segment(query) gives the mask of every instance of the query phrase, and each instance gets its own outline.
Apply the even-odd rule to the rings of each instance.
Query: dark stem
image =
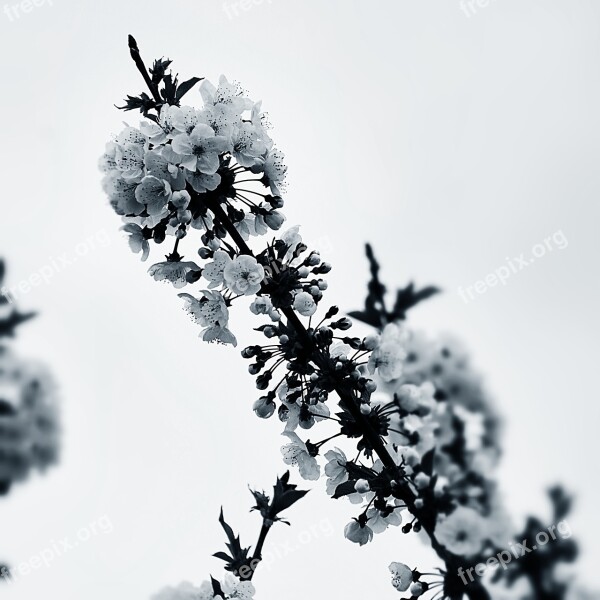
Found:
[[[258,566],[262,560],[262,551],[268,534],[271,529],[273,522],[269,519],[263,519],[263,523],[255,549],[253,555],[251,564],[252,566],[251,574],[249,575],[248,580],[251,580]]]
[[[368,441],[385,466],[393,470],[397,469],[397,465],[387,450],[384,442],[361,412],[352,392],[344,381],[336,381],[335,390],[345,407],[360,426],[364,436]],[[404,499],[411,513],[415,515],[430,538],[433,548],[442,559],[448,564],[461,563],[453,556],[436,540],[434,533],[435,524],[425,518],[421,518],[422,511],[416,509],[415,504],[417,498],[411,490],[407,489],[407,498]],[[219,220],[237,245],[242,254],[253,256],[252,251],[241,236],[217,200],[208,195],[203,200],[207,206]],[[292,308],[288,307],[281,310],[288,320],[288,325],[293,326],[297,333],[307,341],[310,339],[306,329]],[[487,591],[478,581],[465,588],[465,592],[471,600],[489,600],[490,596]],[[264,534],[266,538],[267,529]]]
[[[130,54],[138,69],[145,81],[155,101],[159,104],[163,103],[159,93],[158,86],[152,82],[146,67],[141,57],[135,38],[129,34],[128,39]]]

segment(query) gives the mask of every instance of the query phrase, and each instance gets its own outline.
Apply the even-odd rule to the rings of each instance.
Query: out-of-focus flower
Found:
[[[437,541],[441,544],[450,552],[458,556],[470,557],[478,554],[481,550],[483,545],[485,534],[485,526],[482,517],[476,510],[462,506],[458,506],[450,515],[439,517],[435,529],[434,534]]]
[[[372,353],[369,359],[369,371],[373,373],[377,372],[384,382],[388,382],[398,378],[402,374],[403,364],[406,357],[406,351],[403,345],[406,335],[403,329],[394,323],[390,323],[385,328],[382,334],[377,347]]]
[[[57,461],[59,449],[59,407],[54,382],[45,368],[38,364],[20,359],[5,347],[0,352],[0,487],[6,489],[12,482],[24,480],[34,469],[43,471]]]
[[[168,587],[152,597],[152,600],[213,600],[214,596],[213,589],[209,582],[204,582],[199,588],[188,582],[182,582],[176,587]]]

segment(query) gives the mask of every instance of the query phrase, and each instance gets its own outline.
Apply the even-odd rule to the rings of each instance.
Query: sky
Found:
[[[21,354],[47,362],[60,386],[64,433],[61,465],[19,487],[0,503],[1,559],[38,566],[2,592],[10,600],[27,600],[52,590],[66,600],[145,599],[164,585],[222,575],[220,563],[210,555],[223,547],[217,519],[221,507],[249,545],[260,530],[247,487],[268,488],[282,471],[280,427],[255,418],[250,405],[258,395],[237,350],[202,343],[172,288],[153,282],[128,246],[101,189],[97,161],[106,141],[138,117],[114,108],[127,95],[144,89],[127,50],[127,34],[134,34],[146,59],[168,55],[182,77],[204,76],[216,82],[221,72],[241,83],[269,114],[275,140],[289,164],[285,214],[335,267],[329,275],[328,299],[346,311],[361,307],[368,273],[362,245],[371,241],[383,266],[382,275],[392,288],[410,281],[441,286],[445,293],[414,310],[409,324],[434,334],[450,332],[464,338],[504,419],[505,452],[499,476],[505,500],[517,522],[532,512],[550,520],[544,489],[560,480],[578,497],[570,524],[584,551],[577,567],[582,580],[599,590],[600,488],[596,479],[598,450],[597,357],[599,287],[598,280],[600,161],[600,5],[592,0],[388,1],[195,0],[143,1],[10,0],[0,6],[0,49],[4,57],[0,162],[4,166],[0,253],[8,262],[7,284],[16,285],[42,273],[45,279],[19,296],[20,307],[41,312],[37,319],[22,327],[16,346]],[[257,598],[301,599],[317,590],[324,597],[396,597],[386,567],[392,561],[410,562],[428,571],[440,563],[421,541],[391,530],[363,549],[343,540],[342,529],[353,514],[351,505],[330,500],[319,481],[307,497],[288,512],[293,527],[280,526],[269,536],[269,564],[256,574]],[[238,310],[230,322],[243,348],[252,320],[248,311]]]

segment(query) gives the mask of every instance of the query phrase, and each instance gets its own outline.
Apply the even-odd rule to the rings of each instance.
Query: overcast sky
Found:
[[[274,138],[289,162],[288,224],[301,224],[305,239],[314,241],[333,264],[328,299],[348,311],[362,305],[367,274],[362,245],[371,240],[383,263],[383,276],[393,286],[415,280],[442,286],[446,293],[414,311],[410,323],[433,333],[450,330],[466,339],[506,422],[501,483],[507,503],[518,520],[531,511],[549,519],[543,489],[560,480],[578,495],[577,509],[570,522],[585,551],[578,566],[585,580],[599,589],[600,487],[597,482],[598,430],[597,377],[600,156],[600,4],[589,0],[480,0],[462,8],[458,0],[399,1],[303,0],[215,0],[123,1],[9,0],[0,13],[0,44],[3,60],[1,164],[3,175],[0,252],[9,261],[8,284],[17,284],[44,269],[49,278],[20,297],[23,308],[40,310],[42,316],[22,328],[18,349],[51,364],[63,396],[64,450],[61,466],[19,488],[0,503],[1,558],[18,565],[94,523],[111,524],[1,593],[11,600],[26,600],[48,593],[68,600],[145,599],[166,584],[221,575],[220,562],[210,556],[223,545],[217,519],[221,504],[248,544],[253,543],[260,528],[246,484],[267,488],[282,471],[280,426],[253,417],[254,384],[236,350],[203,344],[171,288],[153,282],[118,230],[120,223],[101,192],[97,160],[110,136],[138,117],[114,109],[126,94],[144,89],[127,51],[126,35],[133,32],[146,59],[168,55],[181,75],[237,78],[270,114]],[[257,598],[301,599],[319,589],[319,597],[396,598],[386,567],[392,560],[410,562],[428,571],[440,564],[426,546],[394,529],[362,549],[342,539],[342,527],[354,513],[350,504],[328,500],[322,483],[289,513],[293,528],[278,527],[270,538],[273,564],[256,575]],[[493,288],[476,284],[522,255],[535,260]],[[230,321],[243,346],[252,319],[247,311],[236,310]]]

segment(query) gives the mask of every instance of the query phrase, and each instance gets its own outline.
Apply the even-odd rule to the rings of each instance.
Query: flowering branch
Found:
[[[362,545],[391,526],[402,524],[402,511],[408,510],[413,520],[403,525],[402,532],[424,531],[445,567],[439,575],[423,574],[400,563],[390,564],[395,588],[417,597],[433,589],[450,599],[485,600],[491,596],[479,579],[461,581],[460,573],[498,547],[506,530],[491,473],[499,454],[497,439],[498,419],[463,353],[451,344],[439,347],[407,330],[403,322],[409,309],[439,291],[431,286],[418,290],[411,284],[399,291],[392,309],[388,310],[378,265],[371,248],[367,248],[372,277],[364,310],[350,314],[378,329],[378,333],[361,339],[347,334],[353,323],[333,305],[317,324],[313,323],[328,283],[322,278],[332,267],[303,243],[297,227],[292,227],[253,250],[249,241],[279,230],[285,219],[281,211],[287,169],[268,132],[270,126],[259,102],[252,102],[238,84],[221,77],[217,87],[205,80],[199,86],[203,107],[180,106],[181,97],[201,79],[195,77],[180,85],[167,69],[172,61],[160,59],[146,70],[134,39],[130,38],[130,52],[152,95],[128,96],[123,110],[139,109],[146,118],[138,128],[129,126],[108,144],[100,165],[105,174],[103,184],[115,212],[122,217],[131,249],[147,260],[151,242],[159,245],[174,237],[173,249],[148,270],[155,280],[168,282],[178,289],[203,283],[203,290],[179,294],[192,318],[203,328],[200,335],[205,341],[237,346],[237,338],[229,327],[229,308],[241,297],[251,297],[250,311],[269,320],[256,328],[268,341],[243,348],[242,356],[253,361],[248,368],[263,394],[252,406],[258,417],[269,418],[277,412],[289,442],[281,449],[285,463],[297,466],[303,479],[316,480],[322,473],[317,458],[333,439],[345,437],[356,442],[357,457],[350,461],[338,447],[325,452],[328,494],[363,504],[363,510],[345,529],[346,538]],[[264,524],[252,556],[228,530],[227,567],[234,568],[260,558],[270,526],[269,504],[259,504]],[[336,432],[319,442],[303,441],[296,430],[309,430],[322,421],[331,424]],[[473,417],[481,417],[484,425],[476,450],[471,449],[468,431]],[[332,393],[338,402],[332,417],[328,402]],[[203,261],[184,260],[191,250]],[[195,229],[199,233],[201,245],[189,238]]]
[[[198,589],[187,583],[182,584],[177,588],[167,588],[157,595],[153,600],[171,600],[182,597],[180,594],[189,593],[190,597],[227,599],[232,598],[245,598],[250,599],[254,596],[255,588],[251,582],[256,571],[262,560],[262,551],[268,534],[275,523],[280,522],[288,524],[280,515],[308,493],[304,490],[298,490],[296,485],[289,483],[289,470],[281,478],[277,478],[271,498],[263,492],[251,490],[256,503],[251,510],[260,512],[262,519],[262,525],[254,551],[250,553],[251,547],[244,548],[241,544],[240,538],[226,521],[222,509],[219,517],[219,521],[225,532],[227,539],[227,552],[220,551],[212,555],[224,561],[228,574],[221,582],[212,577],[209,581],[205,581]]]

